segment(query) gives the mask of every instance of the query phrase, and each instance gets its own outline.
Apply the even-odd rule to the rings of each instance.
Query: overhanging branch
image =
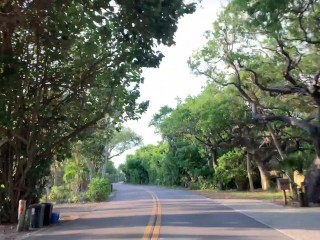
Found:
[[[290,124],[291,126],[295,126],[300,128],[306,131],[310,134],[312,131],[312,127],[308,122],[304,120],[300,120],[292,117],[286,116],[267,115],[264,115],[256,113],[253,116],[254,118],[258,120],[269,121],[281,121]]]

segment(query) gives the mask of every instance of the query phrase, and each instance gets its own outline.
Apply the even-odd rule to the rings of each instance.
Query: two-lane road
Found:
[[[75,240],[84,239],[134,239],[149,240],[172,239],[184,239],[188,240],[193,239],[219,239],[274,240],[289,240],[290,238],[275,230],[215,201],[196,194],[190,191],[179,190],[145,186],[137,186],[122,184],[113,184],[116,191],[115,197],[111,201],[101,204],[98,208],[76,220],[67,224],[63,224],[30,236],[26,239],[33,240],[44,239],[48,240],[59,239]]]

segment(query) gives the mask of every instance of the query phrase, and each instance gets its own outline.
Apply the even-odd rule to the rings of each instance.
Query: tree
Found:
[[[82,136],[82,140],[77,143],[80,148],[80,153],[85,160],[89,174],[89,178],[90,180],[100,175],[102,179],[106,177],[108,163],[113,157],[121,155],[124,152],[129,149],[137,146],[141,144],[141,137],[134,132],[130,129],[126,128],[116,130],[115,127],[110,124],[105,125],[101,124],[98,129],[94,129],[86,134]]]
[[[319,115],[320,104],[319,83],[319,54],[319,26],[317,22],[317,13],[319,9],[319,1],[315,0],[307,1],[292,0],[280,1],[269,1],[233,0],[225,9],[214,24],[213,31],[207,34],[208,42],[204,48],[195,54],[190,64],[195,73],[205,75],[214,82],[222,86],[230,85],[235,87],[251,107],[253,120],[267,122],[282,122],[287,126],[297,127],[305,131],[313,142],[316,154],[316,159],[309,171],[307,178],[309,200],[315,202],[319,199],[318,183],[320,178],[319,161],[320,154]],[[277,141],[279,137],[273,129],[269,129],[274,143],[282,159],[287,159]]]
[[[229,148],[233,146],[234,133],[233,128],[245,124],[246,114],[246,107],[241,99],[230,91],[229,90],[223,91],[216,88],[212,85],[208,85],[203,92],[196,97],[189,97],[172,112],[170,116],[166,118],[160,126],[162,133],[169,138],[175,136],[179,136],[183,138],[198,142],[207,148],[211,155],[211,163],[209,163],[209,168],[214,169],[217,165],[217,150],[220,148]]]
[[[151,145],[143,146],[136,150],[135,153],[127,156],[126,161],[121,170],[126,174],[127,182],[140,183],[135,176],[133,179],[131,172],[135,171],[143,175],[139,175],[138,179],[148,179],[148,182],[142,181],[146,183],[157,184],[157,179],[159,179],[161,183],[165,181],[163,174],[162,167],[166,157],[168,150],[168,145],[163,143],[158,145]],[[139,164],[133,164],[134,161],[139,162]],[[144,176],[146,170],[147,174],[147,177]],[[143,171],[139,170],[139,168],[143,168]]]
[[[198,184],[200,180],[203,183],[212,179],[212,175],[209,170],[207,164],[207,158],[202,155],[201,148],[198,146],[186,141],[176,140],[175,142],[169,145],[165,142],[160,143],[157,145],[148,145],[137,149],[135,153],[127,156],[126,161],[121,167],[121,170],[125,173],[127,182],[148,184],[177,185],[187,186],[190,184]]]
[[[107,114],[120,123],[128,119],[136,119],[147,108],[147,102],[138,103],[139,86],[142,81],[141,67],[158,67],[163,55],[155,50],[157,44],[172,45],[178,19],[185,14],[192,13],[195,9],[195,4],[184,4],[182,0],[148,1],[102,1],[98,0],[86,1],[77,0],[57,1],[12,1],[4,0],[0,6],[0,52],[0,164],[0,183],[6,183],[5,196],[0,201],[4,208],[4,221],[14,222],[16,218],[16,210],[19,199],[26,199],[30,203],[37,200],[34,194],[36,184],[39,188],[44,185],[43,177],[49,174],[49,167],[54,155],[58,159],[64,159],[69,150],[70,140],[83,131],[93,126]]]
[[[136,158],[135,159],[133,155],[129,156],[131,155],[127,156],[126,163],[121,165],[120,167],[121,171],[125,174],[126,178],[126,181],[130,183],[141,184],[148,184],[149,182],[149,178],[148,173],[143,164],[141,159]]]
[[[171,176],[172,181],[171,185],[180,185],[185,187],[189,187],[193,189],[197,189],[201,188],[203,184],[207,184],[207,183],[212,185],[213,173],[210,168],[208,163],[210,158],[207,154],[203,154],[206,152],[201,145],[194,142],[179,139],[175,139],[175,141],[170,143],[170,147],[167,156],[168,161],[172,163],[169,167],[175,166],[176,170],[176,176]],[[168,169],[166,174],[170,176],[169,173],[172,170]]]
[[[121,132],[116,132],[112,137],[106,144],[105,142],[104,151],[104,155],[105,159],[103,162],[101,170],[102,178],[104,178],[106,173],[106,169],[108,161],[112,159],[114,157],[118,156],[122,154],[127,150],[132,149],[130,148],[136,147],[142,143],[142,138],[130,129],[129,128],[125,128],[120,131]]]
[[[83,185],[87,183],[88,175],[88,171],[84,157],[81,154],[81,147],[83,147],[79,144],[74,144],[72,148],[72,154],[71,158],[66,159],[63,171],[64,172],[63,176],[63,180],[65,184],[69,185],[70,189],[74,195],[79,195],[79,193],[85,190]]]
[[[154,114],[149,124],[149,126],[153,126],[155,127],[158,132],[162,123],[165,119],[167,117],[168,117],[173,110],[171,107],[167,106],[162,106],[159,111],[158,113]]]

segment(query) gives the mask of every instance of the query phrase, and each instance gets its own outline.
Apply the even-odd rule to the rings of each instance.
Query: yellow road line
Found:
[[[159,234],[160,234],[161,216],[161,206],[159,198],[154,194],[152,192],[148,191],[148,193],[152,196],[153,202],[152,214],[150,218],[147,226],[144,233],[142,240],[158,240]]]
[[[142,240],[147,240],[149,239],[154,227],[154,223],[157,212],[157,204],[154,204],[156,199],[154,197],[152,193],[148,191],[148,193],[152,196],[153,202],[153,206],[152,213],[147,226],[144,233]]]
[[[157,217],[154,229],[153,230],[153,234],[151,240],[158,240],[160,233],[161,221],[161,217],[162,213],[161,210],[161,206],[159,198],[156,195],[155,198],[156,198],[158,207],[157,208]]]

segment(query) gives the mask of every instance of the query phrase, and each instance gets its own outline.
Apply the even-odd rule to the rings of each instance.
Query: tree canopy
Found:
[[[179,18],[194,11],[195,3],[185,4],[182,0],[130,1],[126,0],[112,1],[91,0],[89,1],[75,0],[60,1],[30,0],[15,1],[3,0],[0,5],[0,149],[0,183],[6,183],[6,196],[0,199],[6,210],[2,221],[13,221],[16,217],[15,209],[20,198],[32,201],[35,185],[41,185],[41,179],[48,174],[50,164],[53,157],[64,159],[72,139],[104,118],[106,114],[118,124],[129,119],[137,119],[147,108],[149,102],[138,102],[139,87],[142,82],[141,71],[142,67],[157,67],[163,56],[156,48],[159,44],[170,46],[174,43],[174,36]]]
[[[296,195],[296,182],[294,182],[294,171],[307,175],[305,181],[308,186],[308,201],[318,202],[319,196],[318,188],[320,176],[319,167],[319,124],[320,120],[319,81],[319,27],[318,20],[319,0],[304,1],[296,0],[277,1],[249,0],[232,0],[220,13],[211,30],[206,33],[207,43],[190,58],[189,65],[194,74],[206,76],[208,80],[207,86],[198,96],[190,97],[180,101],[175,108],[162,107],[151,122],[163,136],[163,141],[169,145],[167,156],[177,176],[176,184],[181,184],[185,181],[191,183],[191,178],[186,178],[185,172],[193,173],[195,159],[197,164],[210,170],[214,181],[207,181],[222,187],[254,187],[271,188],[275,182],[275,178],[283,176],[288,177],[292,185],[294,199]],[[189,158],[190,154],[184,155],[180,153],[195,147],[200,154],[198,157]],[[316,161],[312,164],[311,151],[316,153]],[[256,176],[260,176],[259,182]]]
[[[319,131],[319,102],[319,58],[319,26],[317,22],[317,13],[319,9],[319,1],[315,0],[309,1],[290,0],[286,1],[267,1],[233,0],[220,15],[218,19],[213,25],[213,30],[207,33],[207,43],[200,51],[196,52],[190,62],[190,66],[196,74],[205,75],[212,82],[222,87],[230,85],[236,89],[250,106],[253,119],[262,122],[281,122],[287,127],[299,128],[305,131],[313,143],[316,154],[316,159],[309,172],[307,179],[309,187],[309,199],[316,202],[318,198],[317,183],[320,177],[319,168],[319,142],[320,138]],[[286,159],[283,151],[275,137],[277,134],[269,123],[268,128],[272,132],[273,140],[282,159]]]

